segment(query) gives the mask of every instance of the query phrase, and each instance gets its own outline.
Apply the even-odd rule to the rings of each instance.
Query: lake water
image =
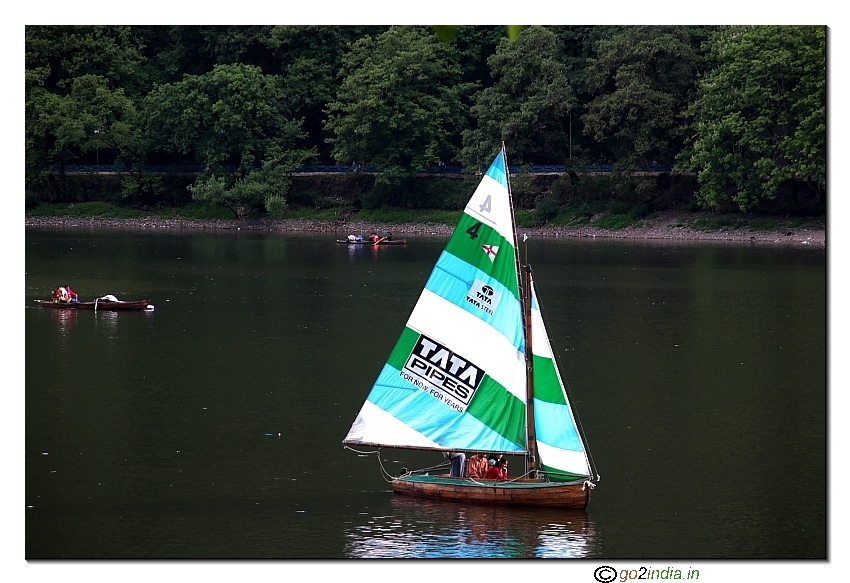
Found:
[[[27,558],[176,558],[545,557],[601,559],[826,558],[826,263],[824,250],[738,244],[531,240],[527,250],[552,341],[602,479],[586,512],[495,508],[424,501],[393,495],[375,458],[343,449],[341,442],[396,341],[446,239],[414,237],[407,246],[346,248],[331,235],[298,237],[272,233],[27,228],[26,232],[25,347],[25,517]],[[37,308],[34,301],[67,282],[86,300],[109,293],[124,299],[150,299],[156,310],[148,313],[66,312]],[[388,471],[439,463],[439,454],[384,449],[381,460]]]

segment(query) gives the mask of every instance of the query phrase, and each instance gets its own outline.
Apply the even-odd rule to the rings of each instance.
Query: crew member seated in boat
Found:
[[[392,236],[391,232],[387,231],[386,230],[384,239],[387,241],[392,241]]]
[[[362,234],[358,234],[356,238],[356,242],[360,243],[365,241],[363,237]]]
[[[488,462],[486,456],[480,454],[476,454],[467,459],[466,477],[479,479],[484,477],[488,468]]]
[[[507,461],[504,457],[494,464],[496,465],[491,465],[487,471],[485,475],[485,479],[508,480],[507,467]]]
[[[348,243],[355,243],[356,241],[356,236],[353,234],[349,234],[347,238]]]
[[[62,286],[58,286],[52,293],[52,299],[54,303],[62,302],[66,302],[68,297],[67,290]]]
[[[72,289],[69,285],[65,285],[67,286],[64,286],[68,296],[68,300],[66,300],[70,303],[79,303],[78,294],[74,291]]]
[[[370,236],[369,239],[373,244],[379,242],[380,238],[377,233],[373,231]]]
[[[450,477],[463,477],[466,459],[465,453],[460,452],[452,452],[443,454],[447,456],[451,462]]]

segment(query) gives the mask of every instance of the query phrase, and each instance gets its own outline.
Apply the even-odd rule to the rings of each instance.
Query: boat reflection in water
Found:
[[[393,514],[373,517],[364,524],[351,526],[346,535],[345,556],[355,558],[580,558],[595,555],[595,539],[594,526],[584,510],[563,510],[543,508],[504,507],[481,505],[469,505],[396,495],[392,499]]]
[[[58,336],[60,339],[59,351],[63,353],[67,352],[70,333],[76,321],[76,312],[69,310],[53,310],[52,315],[58,331]]]

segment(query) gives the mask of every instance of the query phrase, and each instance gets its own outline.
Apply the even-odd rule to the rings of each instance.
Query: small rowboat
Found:
[[[337,240],[337,243],[341,244],[356,245],[374,245],[380,246],[389,245],[402,245],[406,244],[406,240],[384,240],[380,241],[376,244],[369,240],[350,242],[346,240]]]
[[[57,302],[46,300],[35,300],[38,305],[47,308],[77,310],[93,310],[116,311],[139,311],[153,308],[148,300],[134,301],[110,301],[97,299],[96,301],[75,303]]]

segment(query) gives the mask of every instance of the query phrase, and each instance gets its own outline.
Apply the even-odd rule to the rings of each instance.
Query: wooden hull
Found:
[[[337,240],[337,243],[341,244],[354,245],[365,245],[376,246],[373,242],[369,241],[355,242],[350,242],[346,240]],[[377,246],[392,245],[402,245],[406,244],[406,240],[394,240],[390,241],[382,241],[376,244]]]
[[[458,502],[497,505],[552,507],[574,509],[585,509],[589,503],[592,488],[584,482],[548,482],[543,480],[521,479],[514,481],[475,480],[469,479],[453,478],[446,476],[410,475],[392,479],[393,490],[397,493],[427,498]]]
[[[126,301],[118,302],[98,301],[96,309],[106,311],[139,311],[147,309],[149,305],[149,300],[144,300],[140,301]],[[95,310],[95,302],[83,302],[75,303],[55,302],[44,300],[35,300],[39,305],[46,308],[73,310]]]

